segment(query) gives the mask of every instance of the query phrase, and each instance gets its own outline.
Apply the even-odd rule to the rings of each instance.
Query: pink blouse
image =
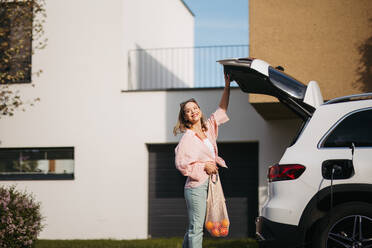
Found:
[[[213,145],[215,153],[215,158],[213,158],[210,150],[204,142],[197,136],[195,132],[189,129],[184,133],[177,146],[175,149],[175,161],[176,167],[183,175],[188,177],[186,181],[185,188],[193,188],[203,184],[207,180],[209,176],[204,170],[205,162],[212,161],[223,167],[227,167],[224,160],[218,156],[218,151],[216,143],[218,132],[218,126],[228,121],[229,119],[224,109],[218,108],[205,123],[208,129],[205,133],[207,137]]]

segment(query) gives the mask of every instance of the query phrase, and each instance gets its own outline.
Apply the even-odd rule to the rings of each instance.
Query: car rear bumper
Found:
[[[269,220],[262,216],[256,218],[256,235],[259,242],[259,247],[302,247],[304,243],[303,232],[301,232],[298,226],[274,222]]]

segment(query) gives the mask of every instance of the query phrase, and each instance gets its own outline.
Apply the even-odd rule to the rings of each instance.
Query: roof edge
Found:
[[[191,10],[188,5],[183,1],[185,0],[180,0],[184,6],[190,13],[194,18],[195,16],[195,15]]]

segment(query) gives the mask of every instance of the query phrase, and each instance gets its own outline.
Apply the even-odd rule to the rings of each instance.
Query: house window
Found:
[[[0,180],[63,180],[74,179],[74,147],[54,147],[52,148],[0,148]]]
[[[32,46],[32,32],[33,14],[32,1],[26,1],[20,2],[14,1],[16,2],[4,2],[0,3],[0,84],[23,83],[31,83],[31,68]]]

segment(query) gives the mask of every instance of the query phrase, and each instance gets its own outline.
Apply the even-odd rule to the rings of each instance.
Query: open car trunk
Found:
[[[310,89],[305,85],[282,71],[274,68],[262,60],[249,58],[242,58],[238,59],[228,59],[217,61],[224,66],[224,71],[230,75],[231,80],[235,80],[243,92],[269,95],[275,97],[284,104],[305,121],[311,117],[317,106],[321,104],[323,100],[318,86],[316,82],[312,81],[311,85],[309,84]]]

